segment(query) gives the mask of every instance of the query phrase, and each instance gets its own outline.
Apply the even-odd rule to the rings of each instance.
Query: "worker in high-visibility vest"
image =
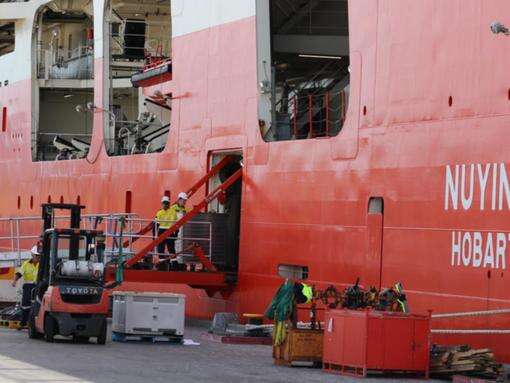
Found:
[[[38,270],[39,268],[40,252],[37,246],[33,246],[31,250],[31,259],[24,261],[16,273],[11,286],[16,287],[18,280],[23,278],[24,283],[22,289],[23,289],[21,305],[22,311],[22,318],[20,324],[20,329],[26,326],[31,305],[31,297],[32,291],[36,286]]]
[[[185,206],[188,199],[187,194],[183,192],[179,193],[177,202],[170,207],[170,200],[168,196],[164,196],[161,201],[162,203],[162,208],[156,214],[156,222],[158,226],[158,236],[162,234],[178,221],[187,211]],[[170,237],[158,245],[157,250],[159,255],[165,257],[165,245],[169,254],[175,254],[175,242],[179,231],[176,232],[172,233]]]

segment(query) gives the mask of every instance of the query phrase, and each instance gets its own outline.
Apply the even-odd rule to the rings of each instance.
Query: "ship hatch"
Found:
[[[33,70],[38,79],[34,83],[34,109],[36,118],[33,119],[33,134],[32,157],[34,161],[47,161],[81,159],[87,157],[91,145],[95,107],[93,82],[94,74],[94,58],[93,5],[84,0],[75,1],[55,0],[39,8],[34,25],[33,37],[36,54]]]
[[[238,267],[240,223],[241,213],[242,183],[240,178],[231,187],[226,190],[224,197],[209,204],[208,213],[211,217],[222,216],[225,236],[225,247],[223,259],[218,259],[218,266],[224,270],[236,272]],[[242,156],[240,152],[231,152],[227,153],[213,153],[210,159],[212,167],[217,164],[227,156],[233,160],[224,166],[216,176],[211,179],[209,185],[208,190],[212,190],[226,181],[242,167]],[[223,240],[220,236],[219,240]]]
[[[105,126],[104,136],[108,156],[121,156],[139,154],[160,153],[165,148],[171,127],[172,99],[171,94],[163,94],[161,88],[149,90],[146,88],[172,80],[171,48],[172,32],[171,1],[151,0],[111,0],[107,2],[106,17],[108,24],[104,41],[109,41],[108,50],[105,54],[108,59],[109,85],[106,90],[109,98],[112,121]]]
[[[259,125],[264,141],[275,141],[305,139],[336,136],[342,128],[345,119],[348,102],[350,77],[349,72],[349,45],[348,0],[257,0],[257,29],[259,94]]]

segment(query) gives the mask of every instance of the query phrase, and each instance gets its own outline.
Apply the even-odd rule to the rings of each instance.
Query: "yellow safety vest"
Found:
[[[36,282],[37,278],[39,263],[35,264],[30,260],[26,260],[21,266],[19,270],[19,272],[22,276],[25,282],[31,283]]]
[[[161,229],[167,229],[171,227],[179,218],[179,213],[186,213],[186,209],[181,207],[177,204],[173,204],[170,208],[166,210],[162,209],[156,213],[156,221]]]

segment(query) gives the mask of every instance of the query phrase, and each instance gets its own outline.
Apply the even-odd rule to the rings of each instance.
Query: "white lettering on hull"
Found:
[[[510,242],[510,234],[498,232],[498,233],[489,232],[485,233],[479,232],[469,232],[453,231],[451,237],[451,266],[461,266],[466,267],[498,269],[506,270],[506,265],[508,242]]]
[[[446,165],[445,178],[444,210],[458,210],[460,205],[464,211],[470,210],[476,206],[479,210],[483,211],[488,203],[487,199],[490,199],[490,206],[493,211],[510,211],[510,183],[508,177],[508,172],[505,163],[479,164]],[[479,201],[478,205],[473,202]]]

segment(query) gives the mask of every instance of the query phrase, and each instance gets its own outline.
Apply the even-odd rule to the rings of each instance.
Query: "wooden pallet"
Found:
[[[364,367],[356,366],[334,364],[336,363],[323,362],[323,370],[330,373],[349,376],[360,377],[366,377],[369,375],[390,375],[394,376],[401,375],[405,375],[406,377],[419,378],[427,378],[427,372],[425,371],[392,370],[381,370],[373,369],[369,370]]]
[[[433,346],[430,364],[430,374],[436,377],[447,378],[457,374],[487,378],[497,378],[501,376],[505,373],[504,367],[494,359],[494,355],[490,349],[472,349],[468,346],[455,346],[451,347],[445,346]]]
[[[332,363],[328,363],[324,362],[323,365],[323,370],[330,373],[360,377],[364,377],[368,374],[366,368],[354,366],[340,365]]]
[[[230,344],[256,345],[273,346],[272,337],[259,337],[237,336],[228,336],[216,335],[209,333],[203,333],[201,337],[210,341],[219,343]]]
[[[165,343],[182,344],[183,338],[179,336],[154,335],[150,334],[128,334],[116,332],[112,332],[112,341],[119,342],[134,342],[157,343]]]
[[[452,378],[452,383],[491,383],[496,382],[493,380],[489,380],[472,377],[465,376],[459,375],[454,375]]]
[[[261,345],[272,346],[272,337],[261,337],[239,336],[222,336],[221,339],[221,343],[228,344],[233,344],[256,345]]]
[[[0,322],[0,327],[2,327],[10,329],[18,329],[20,326],[20,321],[7,320],[3,320],[1,321]]]

